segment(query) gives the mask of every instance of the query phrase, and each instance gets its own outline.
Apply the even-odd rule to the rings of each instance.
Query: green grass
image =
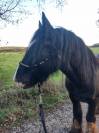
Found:
[[[2,92],[0,99],[0,127],[5,128],[14,126],[20,123],[22,123],[23,120],[26,120],[37,119],[38,115],[37,109],[37,105],[39,102],[38,92],[37,90],[29,89],[31,90],[16,89],[18,90],[8,91]],[[47,111],[51,109],[57,105],[59,103],[63,103],[65,99],[66,95],[65,93],[61,92],[60,93],[54,94],[47,93],[43,93],[43,99],[45,111]]]
[[[92,50],[94,54],[99,54],[99,47],[91,47],[91,51]]]
[[[4,127],[2,128],[7,127],[5,128],[13,126],[21,122],[23,121],[21,120],[27,119],[36,118],[37,113],[36,110],[36,105],[33,99],[32,92],[34,91],[28,91],[28,90],[26,91],[22,90],[18,90],[18,92],[17,90],[15,94],[14,91],[10,93],[6,91],[6,95],[5,93],[2,93],[2,101],[0,97],[1,102],[0,107],[0,127]],[[27,95],[27,99],[26,97]]]
[[[15,71],[16,69],[16,65],[17,67],[18,63],[21,59],[23,55],[23,52],[1,52],[0,55],[0,80],[2,84],[3,82],[3,85],[7,87],[8,86],[12,85],[13,83],[12,79]]]

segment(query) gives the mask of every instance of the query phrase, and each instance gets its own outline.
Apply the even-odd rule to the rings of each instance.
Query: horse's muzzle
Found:
[[[24,84],[20,82],[16,82],[15,85],[17,88],[24,88],[25,85]]]

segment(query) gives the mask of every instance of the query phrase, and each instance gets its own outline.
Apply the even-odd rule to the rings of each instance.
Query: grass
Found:
[[[17,89],[19,90],[13,90],[2,92],[0,99],[0,127],[3,128],[7,128],[15,126],[21,123],[25,120],[37,119],[38,115],[37,106],[39,102],[38,91],[36,90],[31,89],[29,90]],[[48,92],[47,93],[43,93],[43,97],[44,105],[45,110],[47,111],[51,109],[57,105],[59,103],[63,103],[66,96],[66,94],[62,92],[57,93],[55,94]]]
[[[16,69],[16,67],[18,64],[18,63],[21,59],[23,55],[23,52],[1,52],[0,55],[0,80],[2,84],[6,87],[7,87],[13,84],[12,80],[14,73]]]
[[[3,127],[8,127],[13,126],[23,121],[23,119],[30,119],[37,118],[37,105],[38,97],[37,88],[35,89],[25,90],[16,88],[13,84],[13,83],[12,79],[17,66],[19,61],[21,60],[24,54],[23,49],[20,51],[19,52],[15,50],[13,53],[13,49],[10,49],[10,51],[6,49],[4,52],[4,50],[0,51],[0,126]],[[46,110],[50,110],[49,109],[54,107],[55,106],[60,102],[64,102],[65,96],[66,98],[66,93],[62,90],[58,89],[63,87],[59,85],[63,84],[62,83],[62,79],[65,77],[60,73],[62,72],[58,71],[50,77],[50,80],[45,85],[43,89],[44,91],[43,95],[44,101],[44,106]],[[97,54],[99,53],[99,46],[98,48],[94,47],[96,48],[91,48],[94,53]]]
[[[3,127],[7,127],[5,128],[9,127],[14,126],[14,125],[20,123],[18,122],[22,122],[23,119],[27,119],[36,116],[36,109],[35,111],[36,106],[33,101],[34,101],[32,95],[33,94],[29,91],[20,90],[19,93],[17,90],[16,94],[14,91],[10,93],[6,91],[6,95],[4,92],[2,95],[2,103],[0,105],[1,105],[0,112],[0,126]],[[26,97],[27,95],[27,99]],[[21,95],[18,95],[19,94]]]
[[[91,51],[92,50],[94,54],[99,54],[99,47],[91,47]]]

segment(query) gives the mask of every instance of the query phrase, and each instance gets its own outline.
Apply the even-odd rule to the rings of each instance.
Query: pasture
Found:
[[[0,53],[0,127],[9,127],[15,125],[19,123],[25,119],[29,119],[34,117],[33,116],[37,117],[36,108],[36,104],[35,104],[37,96],[37,90],[35,89],[24,90],[16,88],[12,79],[17,66],[19,61],[20,61],[24,54],[24,50],[14,51],[10,49],[11,50],[1,50]],[[48,110],[59,103],[63,103],[66,97],[66,94],[63,89],[58,89],[62,87],[62,80],[63,78],[61,73],[59,72],[58,72],[56,73],[50,77],[48,82],[47,85],[44,86],[45,91],[44,96],[44,104],[46,109]],[[94,53],[97,54],[99,53],[99,47],[94,47],[96,48],[91,48]],[[45,89],[46,88],[48,89]]]
[[[6,86],[4,87],[11,86],[13,83],[12,79],[17,65],[19,61],[22,57],[23,53],[21,52],[1,52],[0,55],[0,76],[1,86]]]
[[[91,51],[92,50],[94,54],[99,54],[99,47],[91,47]]]

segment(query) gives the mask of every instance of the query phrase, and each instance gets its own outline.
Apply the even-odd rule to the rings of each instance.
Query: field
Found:
[[[26,90],[16,88],[12,79],[17,66],[19,61],[21,60],[24,54],[24,50],[23,48],[19,49],[18,48],[13,50],[13,48],[9,49],[8,48],[6,49],[0,49],[0,126],[3,127],[5,126],[6,128],[12,126],[13,126],[21,122],[25,119],[29,119],[33,118],[33,116],[37,117],[36,106],[37,108],[36,101],[38,93],[37,92],[37,87],[36,89],[32,89]],[[59,103],[63,103],[65,98],[66,98],[66,94],[63,89],[59,89],[62,88],[62,80],[63,78],[61,72],[58,72],[51,76],[47,82],[44,87],[44,105],[46,110],[48,110]],[[99,47],[91,48],[95,54],[98,54],[99,52]]]
[[[2,85],[7,87],[8,86],[9,86],[13,83],[12,80],[16,67],[17,66],[20,59],[22,58],[23,54],[22,52],[1,52],[0,55],[0,75],[1,83]]]
[[[94,53],[95,54],[99,54],[99,47],[91,47],[91,49]]]

